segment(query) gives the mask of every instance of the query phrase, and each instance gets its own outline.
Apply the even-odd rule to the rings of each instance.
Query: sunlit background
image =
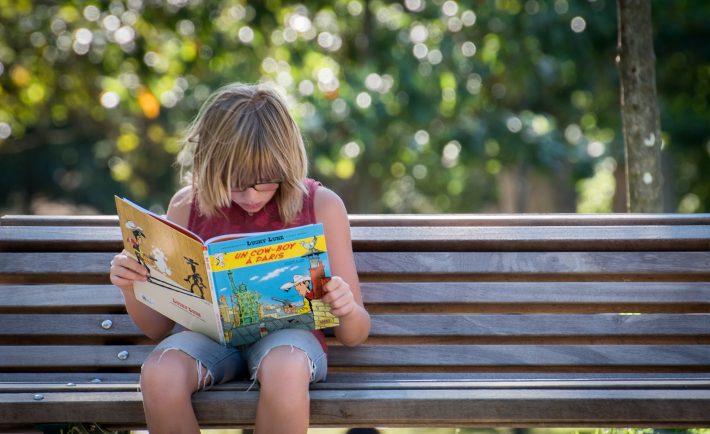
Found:
[[[432,0],[378,1],[352,0],[291,2],[275,0],[261,2],[193,0],[34,1],[0,0],[0,214],[37,213],[114,214],[112,194],[122,195],[160,212],[180,183],[174,163],[183,130],[211,91],[228,82],[272,81],[287,97],[307,141],[312,175],[340,194],[351,213],[558,212],[625,212],[625,193],[618,76],[615,65],[617,29],[616,2],[609,0],[502,0],[476,1]],[[652,1],[654,35],[663,148],[666,212],[710,212],[710,43],[710,2],[680,0],[671,2]]]

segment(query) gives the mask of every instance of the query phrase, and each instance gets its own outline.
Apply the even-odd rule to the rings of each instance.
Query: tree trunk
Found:
[[[618,50],[617,63],[620,75],[621,95],[621,110],[626,159],[627,199],[627,211],[632,212],[663,212],[660,123],[655,80],[655,59],[652,36],[651,7],[649,0],[618,0]]]

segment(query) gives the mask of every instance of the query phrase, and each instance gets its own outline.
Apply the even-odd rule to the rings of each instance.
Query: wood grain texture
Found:
[[[626,282],[622,281],[596,282],[506,282],[472,281],[451,282],[441,281],[405,282],[361,282],[363,297],[368,309],[374,313],[406,313],[429,312],[470,313],[495,311],[514,312],[667,312],[710,313],[710,285],[704,282]],[[125,309],[120,291],[111,285],[58,284],[0,285],[0,313],[124,313]]]
[[[584,314],[514,314],[510,315],[470,314],[377,314],[373,315],[369,342],[378,344],[475,343],[488,343],[503,342],[508,343],[535,342],[541,344],[555,342],[599,344],[597,343],[710,343],[710,315],[681,315],[655,314],[633,315],[605,314],[592,315]],[[97,345],[121,342],[134,344],[149,343],[127,314],[0,314],[0,344],[38,344],[55,345],[83,343]]]
[[[329,366],[342,368],[399,367],[415,367],[434,372],[454,367],[469,371],[482,366],[488,371],[515,368],[529,370],[535,368],[550,369],[556,367],[580,367],[592,372],[596,368],[626,368],[628,372],[632,367],[649,368],[683,367],[698,370],[710,371],[710,345],[449,345],[423,344],[419,345],[365,345],[354,348],[334,346],[329,349]],[[58,345],[49,347],[40,345],[6,345],[0,347],[0,368],[19,372],[36,369],[45,371],[60,368],[73,370],[94,368],[99,369],[110,368],[137,369],[152,349],[152,345]],[[128,358],[122,359],[117,356],[123,351],[128,351]]]
[[[45,284],[13,285],[15,284],[0,285],[0,313],[18,313],[22,312],[53,313],[68,313],[73,312],[90,313],[94,312],[109,313],[120,313],[125,312],[125,307],[120,290],[112,285],[58,284],[49,283]]]
[[[329,380],[311,386],[312,426],[710,426],[710,259],[710,215],[642,215],[567,215],[351,216],[354,252],[364,300],[372,316],[372,332],[364,346],[344,348],[329,334]],[[43,422],[100,422],[104,428],[138,429],[145,425],[138,379],[141,364],[154,347],[127,316],[120,291],[108,282],[108,263],[121,246],[116,218],[21,217],[0,219],[0,432],[26,431]],[[258,391],[245,380],[222,385],[193,397],[202,427],[251,427]],[[110,319],[109,329],[100,325]]]
[[[681,225],[659,226],[648,225],[642,226],[471,226],[375,227],[367,226],[351,228],[353,245],[355,251],[425,251],[445,249],[452,251],[566,251],[592,250],[601,251],[710,250],[710,227],[701,225]],[[99,226],[92,227],[70,226],[0,226],[0,251],[62,251],[68,249],[75,251],[120,251],[123,247],[119,227]]]
[[[447,276],[451,280],[461,280],[465,277],[492,280],[515,281],[527,280],[622,280],[707,280],[710,275],[710,253],[697,251],[691,252],[446,252],[354,252],[356,265],[361,278],[403,280],[425,276]],[[108,283],[108,267],[114,254],[107,252],[88,253],[82,252],[69,254],[61,252],[0,252],[0,283]]]
[[[582,214],[476,214],[349,214],[350,225],[354,227],[369,226],[383,226],[387,227],[406,226],[440,226],[444,227],[459,226],[580,226],[637,225],[669,225],[710,224],[710,214],[656,214],[652,213]],[[81,216],[63,215],[5,215],[0,218],[0,226],[118,226],[118,219],[116,215],[85,215]]]
[[[477,305],[486,304],[537,305],[612,304],[632,305],[639,307],[646,305],[682,305],[690,307],[710,304],[710,286],[705,282],[627,282],[623,281],[587,282],[572,281],[568,282],[540,282],[528,281],[514,282],[468,281],[454,282],[437,281],[427,282],[408,281],[406,282],[363,282],[361,286],[365,302],[370,305],[409,304],[417,305],[438,304],[466,304]]]
[[[710,421],[707,409],[710,405],[710,392],[693,390],[614,390],[524,389],[502,390],[469,389],[465,390],[419,390],[414,394],[406,390],[315,390],[311,392],[311,418],[316,425],[335,426],[369,425],[408,426],[539,426],[609,426],[624,423],[640,424],[647,423],[657,426],[702,426]],[[90,420],[106,426],[142,426],[144,421],[140,392],[104,392],[70,393],[45,393],[42,401],[34,401],[31,394],[9,393],[0,395],[0,420],[16,423],[51,422],[69,422],[79,420]],[[256,410],[256,392],[214,392],[195,394],[193,401],[199,419],[204,426],[251,426]]]

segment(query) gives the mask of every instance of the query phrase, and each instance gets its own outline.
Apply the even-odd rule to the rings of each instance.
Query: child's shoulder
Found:
[[[192,204],[193,198],[193,189],[191,185],[187,185],[176,192],[173,196],[170,202],[170,206],[188,206],[188,207]]]
[[[172,198],[168,207],[167,217],[172,221],[177,222],[175,223],[186,225],[189,218],[193,200],[193,190],[191,185],[182,188],[175,193]]]
[[[320,185],[316,190],[314,196],[314,209],[317,216],[322,216],[334,214],[338,215],[347,214],[344,203],[338,194],[328,188]]]

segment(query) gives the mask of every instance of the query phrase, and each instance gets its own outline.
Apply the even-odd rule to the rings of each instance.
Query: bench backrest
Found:
[[[370,377],[427,373],[427,378],[459,378],[462,373],[480,378],[523,378],[529,374],[549,374],[550,379],[581,372],[598,374],[600,378],[629,373],[658,377],[664,373],[710,373],[710,215],[683,215],[351,216],[353,243],[365,301],[373,320],[372,334],[364,346],[348,350],[331,343],[329,368],[336,378],[369,371]],[[132,323],[125,311],[119,290],[108,283],[108,261],[122,248],[116,217],[79,218],[10,216],[0,219],[0,381],[36,379],[42,381],[136,380],[142,361],[154,345]]]

